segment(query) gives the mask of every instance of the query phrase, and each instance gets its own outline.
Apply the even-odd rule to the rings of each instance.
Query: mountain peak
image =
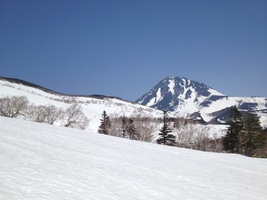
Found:
[[[225,123],[228,121],[229,111],[232,106],[236,106],[240,111],[244,112],[248,111],[256,115],[260,120],[263,127],[267,126],[266,116],[267,112],[267,98],[247,97],[232,97],[226,96],[203,83],[198,82],[187,78],[176,76],[170,76],[163,79],[148,92],[136,101],[139,104],[155,108],[161,110],[166,110],[172,112],[176,116],[192,118],[215,124]]]
[[[147,93],[137,100],[136,102],[140,104],[156,108],[161,110],[164,109],[171,111],[173,111],[180,105],[186,101],[197,102],[201,99],[209,97],[213,95],[225,96],[208,86],[202,83],[195,81],[183,77],[175,76],[177,77],[170,76],[163,79],[154,87]]]

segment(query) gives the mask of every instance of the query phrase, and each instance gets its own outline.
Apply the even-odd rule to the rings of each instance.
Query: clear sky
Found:
[[[226,95],[235,96],[267,96],[267,0],[139,0],[0,0],[0,76],[23,79],[59,92],[71,94],[99,94],[117,96],[127,100],[134,101],[147,92],[162,79],[168,76],[179,76],[202,82]]]

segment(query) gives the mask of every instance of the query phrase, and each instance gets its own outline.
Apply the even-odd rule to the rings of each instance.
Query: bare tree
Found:
[[[210,139],[208,134],[209,132],[209,128],[205,125],[201,125],[200,127],[199,125],[195,131],[194,139],[195,141],[195,145],[194,149],[205,151],[210,151],[209,146],[209,141]]]
[[[46,113],[47,117],[46,118],[46,122],[51,125],[53,125],[57,120],[61,119],[64,113],[64,111],[60,108],[55,107],[54,105],[48,105],[46,108]]]
[[[176,120],[175,118],[173,131],[176,135],[176,138],[177,146],[187,148],[193,148],[194,143],[195,141],[194,142],[195,127],[192,123],[188,122],[188,120],[181,118],[177,118]]]
[[[37,106],[36,106],[32,104],[28,107],[27,118],[28,118],[32,121],[40,123],[44,123],[46,118],[46,114],[45,112],[46,106],[41,105]]]
[[[10,117],[12,118],[17,117],[20,115],[24,115],[29,103],[27,97],[23,96],[14,96],[12,97],[4,97],[0,99],[0,114],[1,116]]]
[[[210,131],[210,127],[206,125],[198,124],[191,120],[184,119],[178,118],[180,119],[176,119],[174,123],[174,127],[173,131],[176,135],[177,142],[177,146],[181,147],[188,148],[205,151],[222,151],[222,140],[217,138],[217,134],[214,133],[212,136],[209,135]]]
[[[73,104],[65,110],[64,114],[63,121],[62,125],[66,127],[69,127],[82,129],[86,129],[89,124],[89,120],[88,119],[84,114],[82,111],[82,107],[76,103],[74,104]]]
[[[27,116],[25,117],[29,119],[32,121],[42,123],[53,124],[58,120],[59,120],[63,117],[63,113],[62,109],[56,107],[52,105],[45,105],[47,106],[41,105],[38,106],[32,105],[28,107]]]
[[[122,117],[117,116],[117,115],[114,114],[110,116],[110,124],[111,122],[110,132],[109,134],[113,136],[120,137],[122,137],[122,134],[121,133],[123,132],[121,123],[122,121]]]
[[[156,132],[160,123],[155,119],[147,117],[142,117],[140,116],[135,118],[135,126],[137,131],[140,135],[140,140],[143,141],[147,142],[151,142],[153,134],[152,136],[152,134]]]

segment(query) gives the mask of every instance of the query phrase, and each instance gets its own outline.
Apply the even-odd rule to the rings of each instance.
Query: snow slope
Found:
[[[228,199],[235,200],[267,200],[267,160],[250,158],[234,154],[210,153],[170,147],[149,143],[140,142],[83,131],[61,127],[35,123],[23,120],[0,117],[0,200],[57,200],[61,199],[68,200],[86,200],[90,199],[99,200],[143,200],[180,200],[224,200]]]
[[[0,77],[0,98],[6,96],[25,96],[29,99],[30,103],[34,103],[36,105],[46,105],[50,104],[58,107],[65,108],[70,106],[69,102],[75,100],[83,107],[83,111],[86,116],[90,121],[88,129],[93,132],[97,132],[98,128],[100,124],[101,115],[103,112],[105,110],[109,116],[115,115],[120,116],[148,116],[161,117],[162,113],[161,111],[155,109],[140,105],[114,98],[104,98],[102,99],[85,96],[74,96],[66,95],[54,92],[53,93],[42,90],[38,88],[28,86],[28,85],[11,82]]]

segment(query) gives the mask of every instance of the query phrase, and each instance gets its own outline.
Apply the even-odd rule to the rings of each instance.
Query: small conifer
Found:
[[[99,127],[98,133],[106,134],[110,134],[109,133],[111,126],[110,119],[106,112],[107,111],[103,111],[102,116],[101,123]]]
[[[160,144],[174,146],[175,144],[175,136],[173,134],[169,134],[171,133],[171,129],[169,127],[168,119],[168,115],[166,110],[164,110],[163,113],[163,126],[160,130],[159,136],[161,136],[157,139],[157,143]]]

